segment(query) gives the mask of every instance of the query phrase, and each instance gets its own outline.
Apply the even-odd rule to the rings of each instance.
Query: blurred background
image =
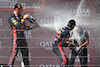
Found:
[[[68,21],[72,19],[73,19],[76,21],[77,25],[81,25],[80,26],[88,31],[90,40],[90,44],[86,47],[88,47],[88,67],[100,67],[100,46],[99,44],[100,40],[100,30],[99,32],[100,24],[100,0],[0,0],[0,63],[8,63],[9,58],[11,53],[12,43],[12,39],[11,30],[10,26],[8,22],[8,18],[13,11],[13,5],[17,3],[21,3],[24,8],[25,6],[25,8],[22,13],[22,15],[29,13],[33,16],[33,18],[37,19],[37,23],[41,26],[32,30],[26,31],[25,32],[26,38],[29,49],[29,53],[30,67],[57,67],[60,63],[60,61],[57,56],[53,53],[52,48],[53,45],[52,44],[54,41],[55,36],[58,30],[63,27],[67,26]],[[19,66],[22,59],[22,56],[19,50],[15,63],[15,67]],[[67,47],[65,48],[64,49],[66,54],[69,59],[70,59],[71,54],[71,50]],[[75,62],[75,66],[73,67],[80,67],[80,61],[78,56],[77,55]],[[33,24],[29,23],[26,19],[26,23],[27,25],[31,25]]]

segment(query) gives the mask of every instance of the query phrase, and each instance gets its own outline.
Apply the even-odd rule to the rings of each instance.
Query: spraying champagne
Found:
[[[36,20],[38,19],[34,19],[30,14],[30,17],[26,19],[31,23],[36,25],[35,26],[39,25],[36,23]]]

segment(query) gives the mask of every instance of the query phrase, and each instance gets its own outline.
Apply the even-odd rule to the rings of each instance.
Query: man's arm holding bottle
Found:
[[[34,23],[34,21],[31,20],[32,19],[32,16],[30,16],[30,14],[28,13],[26,15],[23,16],[23,19],[26,19],[29,20],[30,23],[32,23],[33,22]],[[24,28],[25,30],[30,30],[36,27],[39,27],[39,25],[35,22],[34,26],[25,26],[25,28]],[[30,20],[29,19],[30,19]]]

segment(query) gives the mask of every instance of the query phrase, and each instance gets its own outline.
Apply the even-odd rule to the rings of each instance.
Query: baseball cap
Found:
[[[73,19],[69,21],[67,25],[67,26],[71,27],[73,24],[75,27],[76,24],[75,19],[74,21]]]
[[[26,9],[24,8],[23,8],[21,4],[20,3],[16,3],[13,8],[15,9],[16,8]]]

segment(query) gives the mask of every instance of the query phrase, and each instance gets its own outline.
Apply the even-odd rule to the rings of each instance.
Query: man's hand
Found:
[[[39,27],[39,24],[36,23],[35,26],[38,27]]]
[[[23,18],[24,19],[26,19],[30,17],[30,14],[28,13],[24,15]]]
[[[69,43],[69,41],[66,37],[65,42],[68,43]]]
[[[82,46],[79,46],[79,48],[80,50]]]
[[[72,41],[73,40],[71,36],[69,39],[69,41]]]

